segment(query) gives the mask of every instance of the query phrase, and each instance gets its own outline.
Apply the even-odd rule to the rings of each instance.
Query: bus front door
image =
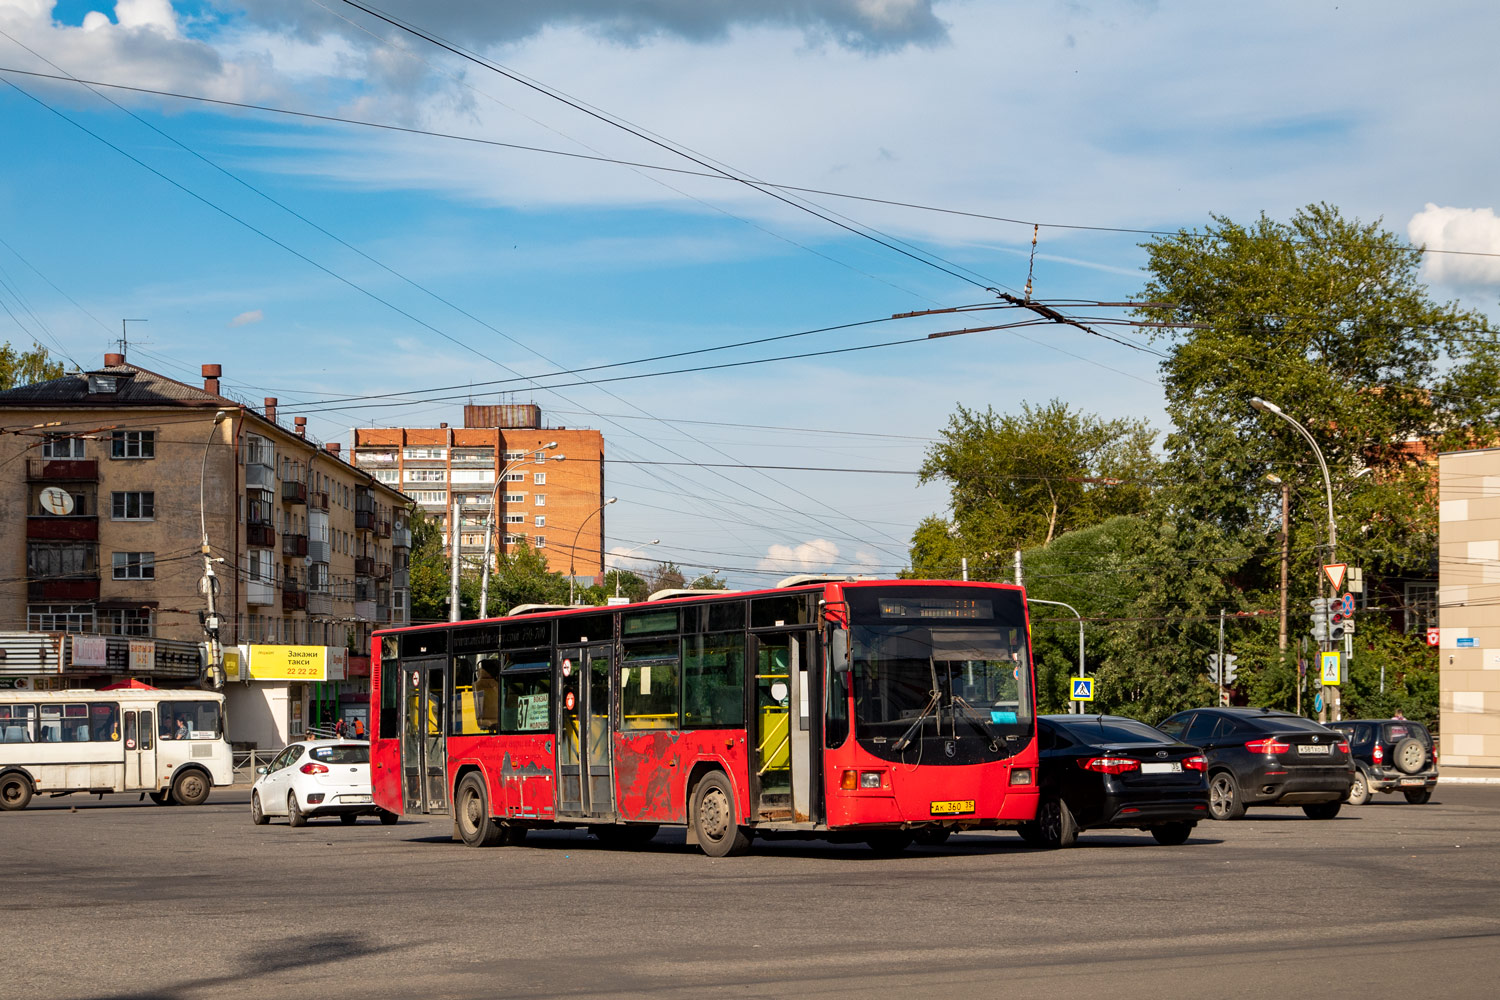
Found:
[[[125,790],[153,790],[157,789],[154,712],[150,710],[125,710],[124,715],[124,781],[121,787]]]
[[[447,665],[446,657],[406,659],[401,665],[403,718],[401,749],[403,784],[403,811],[412,814],[446,813],[448,806],[446,767],[444,679]]]
[[[752,722],[755,752],[752,760],[756,803],[753,814],[763,819],[805,822],[811,819],[811,675],[812,631],[753,634],[755,710]]]
[[[559,650],[556,676],[559,701],[557,741],[558,749],[557,813],[560,818],[614,819],[613,775],[611,765],[612,732],[609,693],[614,651],[613,643],[598,643],[587,646],[564,647]]]

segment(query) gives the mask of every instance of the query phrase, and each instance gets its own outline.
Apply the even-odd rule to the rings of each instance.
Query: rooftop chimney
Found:
[[[294,418],[295,432],[299,437],[304,437],[306,430],[306,418],[299,416]]]
[[[114,367],[123,365],[125,362],[125,355],[118,353],[106,353],[104,356],[104,367]]]
[[[203,364],[200,369],[204,379],[204,391],[212,395],[219,395],[219,380],[222,374],[222,367],[218,364]]]
[[[266,419],[274,423],[276,419],[278,401],[278,397],[264,397],[264,414]]]
[[[449,425],[447,422],[440,422],[439,427],[441,429],[447,429]]]
[[[327,442],[325,446],[326,451],[336,457],[340,457],[341,445],[339,442]]]

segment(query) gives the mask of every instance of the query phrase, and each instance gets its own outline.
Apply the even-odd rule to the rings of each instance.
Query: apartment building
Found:
[[[444,423],[435,428],[359,428],[353,432],[353,462],[381,482],[408,494],[427,515],[442,524],[445,551],[449,551],[453,504],[461,505],[457,532],[461,561],[474,567],[482,563],[487,522],[490,526],[491,562],[523,540],[543,552],[552,571],[591,577],[603,574],[604,529],[603,440],[599,431],[543,426],[541,409],[533,404],[465,405],[463,428],[453,428]]]
[[[1440,758],[1445,768],[1500,766],[1500,447],[1445,453],[1439,456],[1439,551],[1438,632],[1436,636],[1440,659]]]
[[[298,706],[279,713],[274,729],[283,738],[320,713],[319,706],[360,698],[344,667],[344,651],[365,652],[373,628],[407,620],[406,568],[410,545],[407,497],[343,460],[337,442],[323,447],[306,436],[304,417],[285,428],[270,397],[260,411],[220,393],[221,366],[204,364],[201,388],[127,363],[122,354],[106,354],[102,368],[0,392],[0,469],[12,470],[0,483],[0,630],[203,641],[201,614],[208,607],[200,542],[205,536],[214,562],[216,611],[223,617],[219,637],[233,663],[236,646],[250,662],[244,677],[279,689],[266,695]],[[256,649],[262,663],[275,662],[271,647],[315,647],[325,651],[325,669],[302,684],[271,669],[255,674]],[[84,665],[65,679],[69,687],[121,679],[131,671]]]

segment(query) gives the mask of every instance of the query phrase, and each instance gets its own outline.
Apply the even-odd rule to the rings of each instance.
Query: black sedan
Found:
[[[1307,718],[1280,711],[1258,708],[1231,708],[1215,707],[1182,711],[1161,722],[1157,728],[1171,736],[1202,748],[1207,759],[1211,795],[1210,816],[1218,820],[1239,819],[1250,805],[1300,805],[1308,818],[1329,820],[1337,815],[1349,794],[1355,773],[1346,736]]]
[[[1206,760],[1198,748],[1179,742],[1138,720],[1108,715],[1051,715],[1038,718],[1040,761],[1038,780],[1040,795],[1037,820],[1020,827],[1021,837],[1034,846],[1053,848],[1072,846],[1081,830],[1093,828],[1132,828],[1149,830],[1160,844],[1177,845],[1187,840],[1197,821],[1207,815],[1209,794],[1205,776]]]

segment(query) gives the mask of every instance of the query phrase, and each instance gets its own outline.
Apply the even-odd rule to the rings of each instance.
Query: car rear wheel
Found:
[[[1404,796],[1407,802],[1413,804],[1426,804],[1430,799],[1432,794],[1431,789],[1424,788],[1420,789],[1406,790]]]
[[[1195,824],[1191,822],[1172,822],[1151,827],[1151,833],[1159,844],[1170,846],[1180,845],[1186,842],[1191,834]]]
[[[1372,798],[1366,774],[1361,770],[1356,770],[1347,800],[1350,805],[1357,806],[1365,805]]]
[[[209,780],[205,774],[195,768],[180,774],[172,784],[171,795],[173,801],[184,805],[193,806],[201,805],[208,800],[211,787]]]
[[[264,813],[259,795],[258,793],[252,793],[251,810],[251,819],[253,824],[258,826],[267,824],[270,818]]]
[[[1421,771],[1426,759],[1426,748],[1419,739],[1407,737],[1397,743],[1392,752],[1392,760],[1397,769],[1406,774],[1414,774]]]
[[[1239,796],[1233,774],[1222,771],[1215,774],[1210,781],[1210,796],[1209,811],[1212,819],[1224,821],[1240,819],[1244,814],[1245,807]]]
[[[0,777],[0,809],[11,811],[24,809],[29,803],[33,794],[33,788],[29,778],[22,774],[12,773]]]
[[[306,825],[307,818],[301,810],[299,806],[294,792],[289,792],[287,803],[288,819],[290,827],[302,827]]]
[[[1340,811],[1342,804],[1338,801],[1327,802],[1305,805],[1301,808],[1309,818],[1317,820],[1327,820],[1335,818]]]
[[[501,841],[501,827],[490,814],[485,786],[482,776],[476,772],[470,772],[460,782],[455,799],[455,812],[460,837],[467,846],[479,848],[497,846]]]
[[[1051,849],[1066,848],[1075,845],[1079,830],[1076,821],[1065,801],[1056,796],[1049,796],[1038,803],[1037,824],[1041,846]]]

